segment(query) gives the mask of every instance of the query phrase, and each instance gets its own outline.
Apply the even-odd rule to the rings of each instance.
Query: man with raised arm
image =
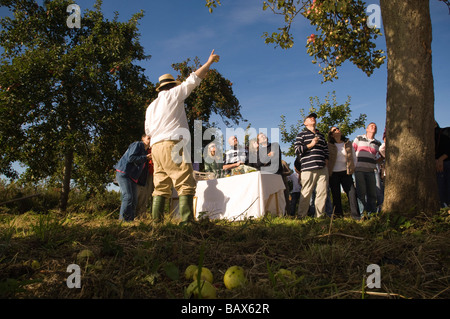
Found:
[[[169,74],[165,74],[159,77],[158,96],[148,107],[146,112],[145,129],[146,134],[151,136],[151,142],[154,170],[154,186],[152,210],[152,216],[155,221],[161,221],[165,205],[165,199],[171,197],[173,186],[177,192],[179,197],[179,211],[182,225],[194,219],[193,208],[193,198],[195,194],[196,184],[193,173],[192,163],[183,152],[184,148],[178,149],[180,144],[191,141],[184,101],[205,77],[212,64],[219,61],[219,56],[215,54],[213,49],[206,63],[193,73],[183,82],[177,81]]]

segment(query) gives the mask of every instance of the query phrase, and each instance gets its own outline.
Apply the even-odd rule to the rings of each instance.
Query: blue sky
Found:
[[[209,13],[204,0],[172,0],[168,1],[116,0],[105,0],[102,7],[106,18],[112,19],[115,11],[119,13],[119,20],[126,21],[135,13],[144,10],[146,14],[140,22],[141,43],[151,58],[143,63],[147,77],[154,83],[158,83],[158,77],[165,73],[176,74],[171,67],[172,63],[180,62],[198,56],[203,64],[213,48],[221,57],[220,62],[212,66],[233,83],[233,90],[242,107],[241,113],[256,130],[267,130],[271,142],[270,129],[277,128],[281,122],[280,115],[286,115],[289,124],[295,124],[300,117],[300,108],[308,110],[310,106],[309,98],[317,96],[322,102],[329,92],[335,91],[338,103],[343,103],[351,96],[352,118],[357,118],[361,112],[367,115],[367,123],[374,121],[378,126],[377,138],[381,139],[385,124],[387,75],[386,64],[376,70],[372,76],[368,77],[351,63],[347,62],[339,69],[339,79],[331,83],[321,84],[322,78],[318,73],[318,66],[311,63],[312,58],[306,53],[306,38],[316,31],[304,17],[298,16],[292,28],[295,43],[292,49],[286,50],[265,44],[261,34],[275,31],[282,26],[283,18],[262,10],[262,0],[222,0],[222,5],[214,10],[213,14]],[[433,68],[435,91],[435,116],[441,127],[450,126],[450,91],[448,84],[450,69],[448,62],[450,47],[450,15],[446,5],[437,0],[430,0],[433,29]],[[93,8],[95,0],[76,0],[82,11]],[[377,41],[378,48],[385,50],[384,36]],[[366,132],[362,129],[358,129],[350,138]],[[380,3],[378,1],[366,1],[367,5]],[[282,149],[286,150],[288,145],[282,145]],[[242,128],[246,128],[246,123],[242,123]],[[5,9],[0,12],[4,16]]]

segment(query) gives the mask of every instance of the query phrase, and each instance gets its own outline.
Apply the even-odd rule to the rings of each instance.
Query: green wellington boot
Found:
[[[152,214],[153,220],[157,222],[161,222],[162,221],[165,205],[165,197],[161,196],[153,196],[152,199]]]
[[[193,199],[193,195],[183,195],[179,196],[179,212],[181,219],[180,225],[184,225],[186,224],[194,221]]]

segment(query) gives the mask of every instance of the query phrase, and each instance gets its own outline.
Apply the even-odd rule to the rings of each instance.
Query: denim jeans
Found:
[[[124,174],[116,171],[116,179],[119,185],[121,192],[121,206],[120,211],[119,220],[132,221],[134,220],[136,207],[137,207],[137,184]]]
[[[376,179],[374,171],[370,172],[357,171],[355,174],[356,187],[357,197],[359,201],[360,212],[366,211],[370,213],[376,212],[377,195],[376,184]]]
[[[444,171],[442,172],[437,173],[437,178],[439,194],[441,208],[443,208],[447,206],[450,206],[450,160],[446,161],[444,161]]]
[[[377,201],[377,211],[381,211],[381,208],[384,201],[384,180],[381,179],[381,175],[379,171],[376,171],[375,174],[376,183]]]

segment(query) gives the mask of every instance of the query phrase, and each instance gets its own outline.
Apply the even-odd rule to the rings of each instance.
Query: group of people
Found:
[[[208,151],[204,161],[204,171],[214,173],[215,177],[223,177],[227,175],[233,175],[233,172],[239,171],[246,166],[262,171],[275,174],[282,174],[283,169],[282,167],[281,150],[278,143],[269,143],[267,136],[263,133],[259,133],[256,138],[250,140],[248,148],[241,146],[236,136],[229,137],[228,142],[231,148],[226,151],[222,158],[217,151],[217,144],[213,142],[207,146]]]
[[[384,200],[384,183],[386,176],[385,164],[386,150],[386,130],[383,134],[382,141],[376,140],[377,126],[372,121],[366,128],[366,134],[357,136],[352,142],[342,134],[338,127],[332,126],[328,133],[327,140],[316,128],[316,114],[312,113],[304,119],[305,129],[297,135],[295,146],[297,158],[294,164],[296,172],[289,177],[293,185],[291,195],[290,215],[303,217],[311,213],[311,208],[315,208],[311,215],[319,217],[324,215],[342,217],[343,213],[341,197],[341,189],[347,194],[351,217],[357,219],[361,218],[363,212],[370,214],[380,210]],[[450,138],[436,122],[435,131],[435,146],[436,172],[441,209],[450,206]],[[297,213],[295,208],[298,201],[299,207]],[[331,205],[330,192],[332,200]]]
[[[359,219],[363,211],[370,213],[377,211],[383,200],[383,180],[384,176],[383,163],[385,155],[385,133],[383,137],[383,143],[376,139],[377,127],[375,123],[369,123],[366,129],[366,134],[357,136],[352,142],[341,133],[339,127],[334,126],[330,128],[327,138],[316,129],[317,114],[311,113],[304,120],[304,129],[298,134],[294,145],[297,158],[294,164],[295,172],[288,174],[290,170],[285,161],[281,160],[281,150],[278,143],[269,143],[267,136],[263,133],[258,134],[256,139],[250,140],[248,149],[240,146],[236,136],[229,137],[228,142],[231,147],[225,154],[224,159],[219,156],[216,143],[209,143],[204,161],[205,171],[214,173],[217,178],[246,166],[263,171],[281,175],[286,186],[287,214],[304,218],[313,207],[316,218],[326,215],[343,216],[341,196],[341,187],[348,196],[351,217]],[[207,73],[212,64],[220,60],[213,50],[206,63],[188,77],[184,82],[176,81],[170,73],[159,77],[158,96],[147,108],[145,123],[145,133],[140,141],[132,143],[116,165],[116,178],[121,190],[122,201],[119,220],[132,221],[138,212],[147,210],[150,196],[152,198],[151,213],[154,221],[162,221],[166,200],[171,197],[173,188],[178,192],[180,224],[185,224],[194,220],[193,203],[196,187],[192,164],[177,146],[183,138],[178,132],[190,132],[183,102],[200,83]],[[450,141],[447,136],[436,133],[436,155],[437,169],[442,205],[449,205],[450,158],[448,153]],[[288,179],[292,182],[290,204],[288,193]],[[174,160],[174,154],[178,155],[181,160]]]
[[[226,151],[222,158],[217,151],[217,145],[213,142],[207,146],[208,150],[204,163],[204,171],[213,173],[216,178],[223,177],[236,174],[240,174],[255,170],[267,173],[277,174],[281,176],[285,186],[284,196],[286,204],[285,211],[288,212],[289,200],[289,194],[288,177],[291,172],[287,163],[282,159],[280,146],[277,142],[270,143],[265,133],[260,132],[256,138],[250,140],[247,148],[240,145],[236,136],[229,137],[228,142],[231,148]]]

